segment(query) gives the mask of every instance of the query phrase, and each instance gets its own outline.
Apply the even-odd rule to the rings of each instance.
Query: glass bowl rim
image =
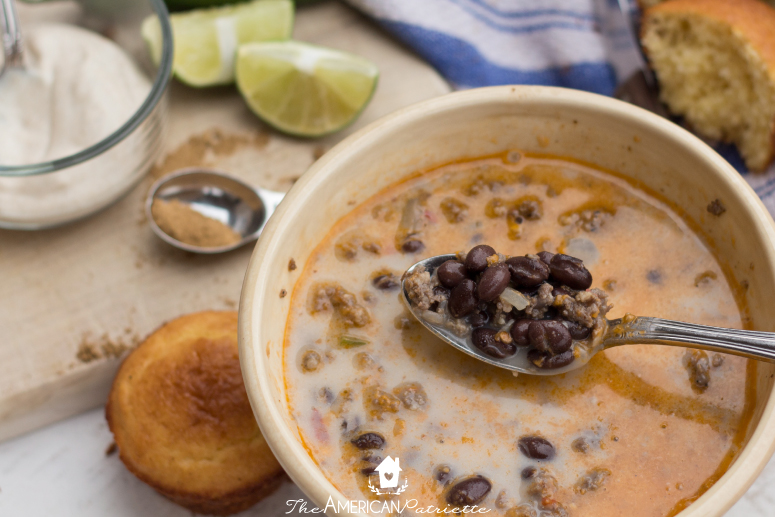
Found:
[[[168,10],[163,0],[148,0],[160,22],[162,37],[162,53],[155,79],[149,93],[141,105],[122,126],[95,144],[74,154],[46,162],[14,166],[0,166],[0,177],[25,177],[53,173],[87,161],[103,153],[119,143],[132,133],[153,111],[159,103],[169,83],[172,73],[174,43]]]

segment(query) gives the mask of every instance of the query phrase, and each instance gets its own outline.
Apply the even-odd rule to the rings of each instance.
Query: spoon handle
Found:
[[[775,333],[714,327],[650,317],[630,317],[609,321],[609,330],[602,341],[605,348],[629,344],[657,344],[688,347],[742,356],[747,358],[775,362]]]

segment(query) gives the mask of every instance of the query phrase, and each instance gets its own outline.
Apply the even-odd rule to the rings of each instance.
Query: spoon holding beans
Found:
[[[535,375],[551,375],[563,373],[582,367],[598,352],[612,347],[630,344],[656,344],[686,347],[737,355],[775,363],[775,333],[722,328],[627,314],[623,318],[608,320],[605,315],[611,307],[607,302],[607,295],[601,289],[590,289],[593,278],[580,259],[566,255],[546,252],[518,257],[505,257],[487,245],[478,245],[464,254],[449,254],[430,257],[411,266],[402,277],[402,297],[410,311],[426,329],[459,350],[489,364],[519,373]]]

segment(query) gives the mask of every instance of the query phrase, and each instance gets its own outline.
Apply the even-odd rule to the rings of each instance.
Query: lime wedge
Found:
[[[173,31],[174,47],[173,70],[177,78],[189,85],[199,87],[230,83],[234,81],[234,60],[238,45],[251,42],[289,39],[293,27],[294,5],[291,0],[255,0],[250,3],[190,11],[171,15],[170,19]],[[157,17],[152,16],[144,21],[141,32],[150,50],[151,56],[158,65],[161,54],[161,33]]]
[[[237,53],[236,72],[237,86],[251,109],[263,120],[281,131],[298,136],[312,137],[324,135],[339,130],[356,119],[371,98],[378,80],[378,69],[374,64],[364,58],[340,51],[294,41],[253,43],[240,46]]]

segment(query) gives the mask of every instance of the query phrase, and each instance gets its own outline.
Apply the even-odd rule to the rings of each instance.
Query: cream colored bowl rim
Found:
[[[253,343],[254,327],[254,315],[260,315],[269,294],[255,287],[266,284],[272,272],[260,265],[282,251],[278,241],[289,228],[288,215],[360,148],[374,144],[387,135],[431,115],[473,106],[500,103],[551,105],[560,110],[563,106],[584,108],[621,121],[633,126],[664,134],[706,163],[709,170],[715,171],[728,189],[748,201],[747,208],[756,225],[746,232],[754,232],[766,250],[768,263],[775,265],[775,227],[769,214],[759,198],[736,170],[701,140],[677,125],[650,112],[618,100],[586,92],[561,88],[537,86],[496,86],[451,93],[412,105],[380,119],[350,136],[335,146],[313,165],[292,188],[269,221],[252,255],[244,280],[239,311],[239,337],[240,359],[247,392],[254,412],[264,436],[276,456],[291,478],[312,500],[323,508],[331,495],[334,503],[347,501],[325,476],[296,437],[295,432],[287,426],[280,409],[273,400],[269,377],[263,375],[267,359],[262,342]],[[723,514],[741,497],[762,470],[775,449],[775,397],[770,397],[762,414],[761,419],[745,448],[732,466],[715,485],[681,513],[681,517],[694,517]]]

